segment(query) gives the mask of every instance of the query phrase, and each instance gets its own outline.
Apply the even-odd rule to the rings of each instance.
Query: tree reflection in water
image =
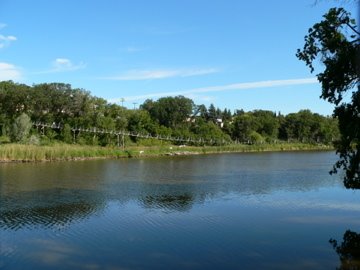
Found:
[[[348,229],[344,234],[342,243],[338,244],[337,240],[331,239],[329,241],[339,256],[341,264],[338,269],[343,270],[360,270],[360,234],[352,231]]]
[[[185,194],[172,194],[152,195],[148,195],[145,197],[140,199],[140,201],[145,207],[150,208],[160,208],[170,210],[182,211],[186,211],[190,210],[194,202],[194,196],[188,193],[183,193]]]
[[[4,196],[0,198],[0,229],[8,229],[17,230],[25,227],[32,228],[39,226],[60,228],[72,223],[88,217],[95,212],[99,211],[105,207],[105,203],[99,192],[90,190],[64,189],[55,188],[43,191],[35,191],[23,192],[10,196]]]

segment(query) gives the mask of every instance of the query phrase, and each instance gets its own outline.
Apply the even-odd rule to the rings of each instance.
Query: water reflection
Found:
[[[41,225],[46,227],[57,226],[63,226],[72,222],[83,219],[95,212],[103,210],[108,202],[115,201],[124,204],[135,201],[142,207],[147,209],[152,208],[167,211],[190,211],[194,204],[201,204],[207,199],[236,194],[242,196],[270,194],[281,190],[303,192],[325,186],[338,185],[338,179],[327,175],[328,165],[332,162],[330,153],[269,153],[267,154],[251,154],[241,155],[235,154],[223,155],[141,160],[106,160],[69,163],[31,164],[0,164],[0,228],[15,229],[25,227]],[[327,164],[322,161],[323,157],[328,159]]]
[[[104,201],[98,198],[99,193],[93,191],[83,190],[52,189],[44,191],[23,192],[9,196],[1,197],[0,212],[0,229],[10,229],[17,230],[24,227],[30,228],[40,226],[61,228],[75,221],[83,219],[90,215],[96,211],[100,211],[104,205]]]
[[[334,239],[330,239],[329,243],[330,242],[338,255],[341,263],[340,267],[337,269],[344,270],[360,270],[360,234],[350,230],[347,230],[344,234],[342,243],[340,244]]]
[[[149,208],[159,208],[171,210],[182,211],[187,211],[191,209],[192,205],[194,202],[194,198],[192,194],[190,194],[184,193],[186,194],[178,195],[172,194],[154,195],[149,195],[139,199],[143,206]]]
[[[360,196],[343,190],[341,178],[328,176],[328,171],[336,156],[331,153],[269,153],[265,154],[239,154],[134,160],[106,160],[62,163],[32,164],[0,164],[0,268],[9,269],[119,269],[239,269],[333,269],[338,263],[338,258],[327,241],[335,230],[342,232],[346,226],[356,226],[360,223],[356,218],[360,212]],[[331,242],[339,255],[346,252],[345,245]],[[339,258],[354,258],[354,252]]]

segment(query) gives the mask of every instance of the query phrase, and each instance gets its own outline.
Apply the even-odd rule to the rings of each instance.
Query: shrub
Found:
[[[264,141],[263,137],[257,132],[255,131],[251,131],[250,135],[249,136],[250,141],[253,143],[260,143]]]
[[[16,118],[13,124],[11,132],[11,139],[16,142],[24,142],[28,136],[30,132],[31,126],[32,128],[32,123],[30,118],[27,114],[23,113],[18,117]]]

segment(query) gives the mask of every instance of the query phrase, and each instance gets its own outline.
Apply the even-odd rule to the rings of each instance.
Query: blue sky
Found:
[[[307,108],[325,115],[332,114],[332,106],[319,98],[321,89],[307,67],[295,57],[296,49],[302,47],[308,28],[318,21],[329,8],[341,4],[357,18],[355,1],[301,0],[296,1],[280,0],[267,1],[263,0],[242,1],[238,0],[108,0],[97,1],[73,0],[22,0],[0,0],[0,80],[10,80],[31,85],[35,83],[52,82],[70,83],[73,87],[86,89],[96,96],[115,102],[125,99],[124,106],[133,108],[133,103],[141,104],[147,98],[157,99],[162,96],[183,95],[193,99],[195,103],[208,105],[212,103],[221,108],[250,110],[263,109],[281,112],[285,114]]]

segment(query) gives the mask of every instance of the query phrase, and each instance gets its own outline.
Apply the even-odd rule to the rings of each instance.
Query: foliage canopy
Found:
[[[259,144],[267,142],[285,141],[328,144],[338,136],[337,120],[330,117],[325,117],[309,111],[302,111],[284,116],[271,111],[259,110],[247,112],[240,110],[233,114],[227,109],[222,110],[213,104],[208,107],[204,105],[195,105],[191,99],[182,96],[164,97],[155,101],[147,100],[137,109],[128,109],[122,106],[108,103],[105,99],[95,97],[83,89],[74,89],[68,84],[57,83],[41,84],[30,86],[7,81],[0,83],[0,134],[4,141],[9,141],[8,135],[17,135],[10,138],[15,142],[49,144],[58,141],[69,143],[108,146],[114,146],[124,142],[138,144],[144,144],[144,140],[138,140],[134,135],[120,140],[116,132],[101,132],[105,131],[122,131],[145,135],[179,138],[200,145],[208,144],[217,145],[234,142],[250,144]],[[42,128],[33,124],[39,122],[62,127],[60,129]],[[34,140],[28,140],[28,136],[33,136]],[[301,126],[301,132],[297,132],[298,127]],[[146,141],[147,144],[156,142]]]
[[[308,33],[305,37],[305,43],[303,49],[298,49],[296,56],[301,60],[303,60],[313,73],[315,69],[315,60],[319,58],[324,67],[323,71],[316,75],[322,87],[322,91],[321,98],[326,100],[335,105],[334,116],[339,120],[340,139],[335,145],[339,158],[333,168],[332,173],[336,173],[340,169],[345,169],[344,185],[348,188],[360,188],[360,108],[359,61],[360,43],[359,32],[355,20],[351,18],[351,14],[342,8],[331,8],[323,17],[324,19],[309,29]]]

